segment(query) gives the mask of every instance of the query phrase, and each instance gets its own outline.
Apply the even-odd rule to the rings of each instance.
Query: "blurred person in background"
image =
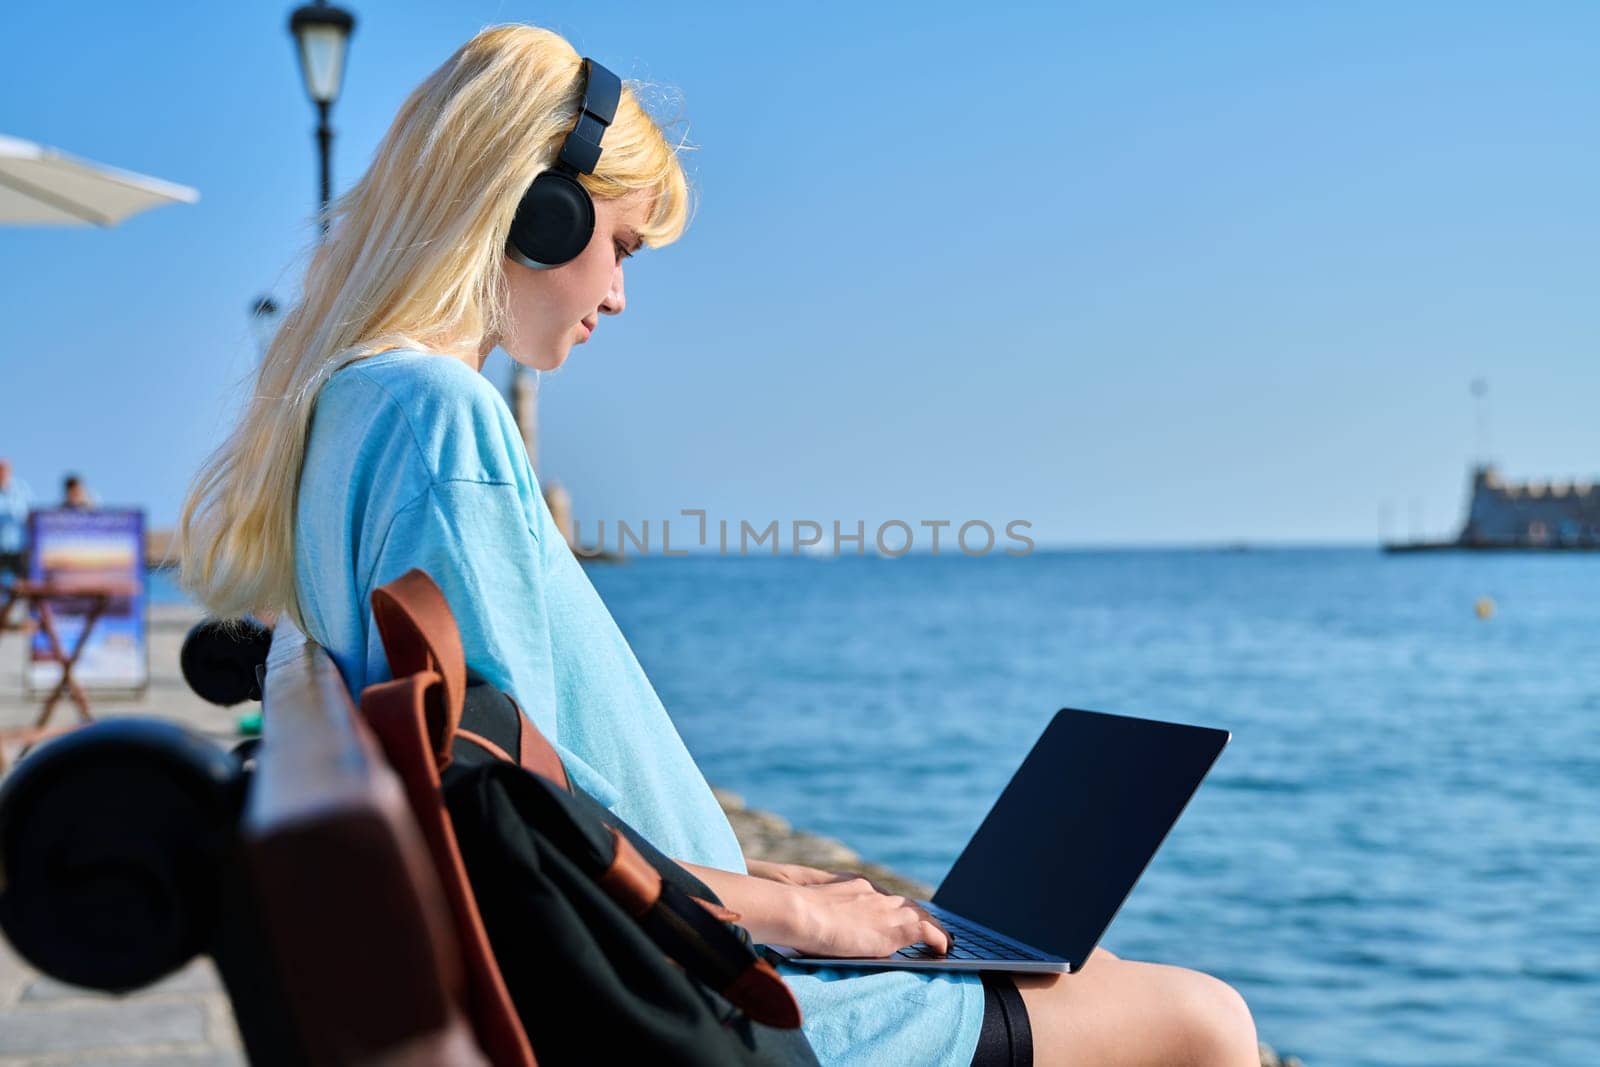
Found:
[[[759,943],[788,945],[817,956],[886,956],[918,941],[945,952],[949,935],[924,909],[857,876],[746,858],[722,810],[620,630],[554,523],[506,400],[481,371],[494,347],[529,369],[554,370],[625,304],[624,262],[642,247],[673,243],[689,223],[689,188],[674,146],[625,85],[590,172],[557,159],[577,121],[590,67],[562,36],[528,26],[484,29],[434,72],[405,100],[364,176],[329,208],[327,237],[312,256],[301,291],[265,355],[235,431],[196,476],[180,520],[182,583],[219,618],[283,611],[333,657],[353,695],[391,675],[370,607],[371,590],[420,567],[443,589],[457,622],[469,667],[512,697],[558,750],[569,778],[708,884]],[[1242,997],[1221,981],[1191,969],[1121,960],[1100,950],[1080,975],[979,978],[977,973],[781,968],[803,1009],[805,1033],[822,1063],[942,1065],[1048,1063],[1253,1066],[1259,1062],[1253,1022]],[[559,254],[543,255],[521,208],[537,189],[582,198],[589,220]],[[888,270],[897,252],[892,235],[864,231]]]
[[[82,478],[76,474],[68,474],[63,481],[62,498],[61,507],[73,510],[86,510],[95,507],[95,502]]]
[[[7,583],[14,577],[24,574],[27,543],[27,521],[32,499],[27,484],[14,476],[10,460],[0,456],[0,583]]]

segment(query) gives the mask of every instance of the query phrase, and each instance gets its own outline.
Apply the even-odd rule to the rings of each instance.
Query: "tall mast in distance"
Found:
[[[1490,417],[1488,395],[1488,384],[1485,378],[1479,377],[1473,379],[1470,385],[1470,392],[1474,399],[1475,416],[1474,455],[1474,466],[1480,468],[1489,466],[1492,462],[1490,431]]]

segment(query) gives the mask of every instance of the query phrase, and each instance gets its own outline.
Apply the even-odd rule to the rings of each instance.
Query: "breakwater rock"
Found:
[[[1297,1056],[1292,1055],[1280,1056],[1271,1046],[1261,1042],[1259,1046],[1261,1067],[1305,1067],[1302,1060]]]
[[[932,895],[932,888],[881,865],[867,861],[854,850],[838,840],[796,829],[784,818],[770,812],[750,808],[738,794],[714,788],[713,792],[728,817],[746,857],[777,862],[802,864],[832,871],[848,871],[862,874],[886,890],[918,899],[926,899]],[[1282,1056],[1269,1045],[1260,1043],[1260,1067],[1305,1067],[1300,1058],[1292,1055]]]
[[[714,788],[714,794],[728,817],[746,857],[776,862],[801,864],[832,871],[850,871],[864,875],[885,889],[906,896],[925,899],[932,895],[932,888],[880,865],[866,861],[857,852],[837,840],[793,828],[787,820],[772,813],[747,807],[740,795]]]

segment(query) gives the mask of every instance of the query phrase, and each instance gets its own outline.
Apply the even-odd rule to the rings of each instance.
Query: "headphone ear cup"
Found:
[[[588,193],[574,177],[556,170],[547,170],[537,176],[520,202],[509,233],[507,253],[527,267],[541,269],[558,266],[576,258],[587,246],[594,232],[595,219],[593,203]]]

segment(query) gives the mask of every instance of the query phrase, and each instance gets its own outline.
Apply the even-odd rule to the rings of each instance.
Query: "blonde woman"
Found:
[[[625,86],[608,127],[579,108],[605,69],[589,65],[560,35],[519,25],[481,31],[406,99],[366,175],[330,208],[331,230],[306,271],[302,297],[271,344],[240,426],[198,475],[182,514],[183,582],[218,615],[285,611],[331,653],[353,693],[388,674],[367,601],[373,587],[420,566],[442,586],[459,621],[469,664],[515,699],[559,749],[571,778],[711,885],[761,942],[788,944],[816,955],[883,955],[920,940],[942,950],[947,937],[924,910],[858,879],[798,866],[745,861],[727,821],[632,652],[552,522],[506,402],[480,372],[495,346],[526,367],[553,370],[608,317],[625,311],[624,261],[645,245],[658,249],[680,237],[689,218],[688,187],[674,149]],[[787,971],[805,1014],[805,1032],[823,1063],[906,1064],[1030,1063],[1045,1063],[1254,1064],[1254,1028],[1242,999],[1217,979],[1181,969],[1119,960],[1103,952],[1078,976],[980,982],[975,976],[901,971]],[[534,220],[554,234],[577,225],[578,242],[543,261],[519,208],[538,176],[577,183],[555,199],[561,218]],[[562,197],[581,187],[593,204],[591,221],[565,217]],[[599,145],[599,156],[559,156],[573,140]]]

